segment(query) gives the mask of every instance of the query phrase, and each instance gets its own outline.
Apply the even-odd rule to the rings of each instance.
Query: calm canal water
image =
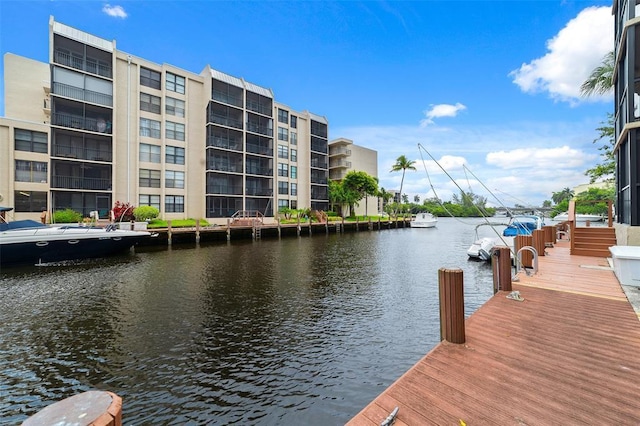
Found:
[[[467,260],[466,250],[474,238],[474,224],[481,220],[441,218],[436,229],[403,229],[308,237],[153,248],[146,248],[117,257],[65,265],[7,269],[0,272],[0,423],[16,424],[50,404],[83,391],[98,389],[113,391],[123,397],[123,419],[126,424],[275,424],[343,425],[439,342],[438,268],[463,268],[467,316],[492,296],[491,266]]]

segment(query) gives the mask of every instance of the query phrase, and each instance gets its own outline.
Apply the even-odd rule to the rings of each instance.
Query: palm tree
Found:
[[[595,94],[603,95],[611,91],[613,87],[613,75],[615,58],[613,50],[605,55],[600,66],[596,67],[585,82],[581,86],[580,91],[582,96],[586,97]]]
[[[552,199],[555,204],[558,204],[565,200],[570,200],[574,195],[574,191],[567,187],[566,187],[561,191],[552,193]]]
[[[399,193],[402,194],[402,189],[406,170],[416,170],[415,163],[415,161],[408,159],[405,155],[401,155],[396,159],[396,163],[392,167],[391,172],[396,172],[402,170],[402,177],[401,182],[400,189]]]

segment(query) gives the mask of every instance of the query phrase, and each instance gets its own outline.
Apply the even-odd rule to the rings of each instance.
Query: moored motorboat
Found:
[[[598,222],[604,220],[604,216],[597,214],[581,214],[575,213],[575,222]],[[559,222],[568,221],[569,217],[568,212],[563,212],[553,217],[553,220]]]
[[[432,228],[436,226],[438,221],[437,217],[427,212],[421,212],[416,214],[416,215],[411,221],[411,227],[420,228]]]
[[[534,230],[538,230],[543,229],[544,224],[544,220],[541,216],[533,215],[517,215],[512,217],[508,224],[494,223],[485,223],[481,224],[476,227],[476,238],[467,251],[469,258],[487,261],[491,260],[491,254],[495,246],[506,246],[510,248],[513,256],[515,237],[519,235],[532,235]],[[490,226],[497,235],[494,237],[478,237],[478,230],[483,226]],[[505,227],[501,233],[496,230],[497,227]]]
[[[121,230],[112,224],[104,228],[74,225],[50,226],[31,220],[20,220],[16,221],[0,221],[0,267],[66,261],[107,256],[127,250],[142,240],[152,236],[151,232]],[[2,208],[6,212],[11,208]]]

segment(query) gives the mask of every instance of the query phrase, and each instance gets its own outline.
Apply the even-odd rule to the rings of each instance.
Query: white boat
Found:
[[[544,225],[544,220],[541,216],[533,215],[517,215],[512,217],[509,223],[482,223],[476,227],[476,238],[467,251],[469,258],[487,261],[491,261],[491,254],[495,246],[506,246],[510,248],[513,256],[514,248],[514,243],[516,235],[532,235],[533,231],[542,229]],[[479,230],[483,227],[491,227],[495,236],[489,236],[479,237]],[[501,233],[497,228],[504,228]]]
[[[415,217],[411,221],[411,227],[420,228],[432,228],[436,226],[438,221],[437,217],[427,212],[420,212],[422,213],[417,213]]]
[[[3,219],[0,223],[0,267],[45,263],[100,257],[106,256],[127,250],[142,240],[152,236],[151,232],[141,231],[119,230],[112,223],[105,228],[74,225],[50,226],[31,220],[21,220],[9,222]],[[8,212],[12,208],[0,208],[0,212]]]
[[[575,213],[575,222],[586,222],[588,221],[593,222],[604,221],[604,215],[592,214],[579,214]],[[569,220],[568,217],[568,212],[563,212],[553,217],[553,220],[556,221],[561,222]]]

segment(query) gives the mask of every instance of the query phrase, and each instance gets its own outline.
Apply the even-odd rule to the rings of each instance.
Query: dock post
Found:
[[[64,399],[46,407],[34,415],[25,420],[22,425],[29,426],[49,424],[73,424],[115,426],[122,426],[122,401],[121,397],[112,392],[92,390],[81,393]],[[68,423],[72,419],[77,422]],[[78,422],[77,419],[83,419]]]
[[[532,234],[533,246],[536,250],[539,256],[545,256],[545,231],[541,229],[539,230],[534,230]]]
[[[227,241],[230,241],[231,239],[231,233],[230,220],[231,219],[227,218],[227,227],[226,225],[227,231]]]
[[[360,231],[359,230],[359,219],[357,215],[356,216],[356,232]]]
[[[297,222],[297,236],[300,237],[301,232],[300,217],[298,214],[297,220],[298,224]]]
[[[171,220],[169,220],[167,221],[168,233],[168,245],[171,245],[172,243],[172,231]]]
[[[556,242],[556,227],[551,225],[548,225],[543,227],[543,228],[545,232],[545,245],[548,247],[553,247]]]
[[[533,245],[533,237],[529,235],[516,235],[514,242],[514,251],[516,254],[524,247]],[[531,268],[533,265],[533,257],[532,253],[526,250],[522,254],[522,266]]]
[[[281,219],[279,218],[277,219],[278,231],[278,238],[281,238]]]
[[[198,219],[197,218],[196,223],[195,240],[197,244],[200,242],[200,219]]]
[[[440,321],[441,327],[441,340],[459,344],[465,343],[464,308],[463,277],[463,271],[460,269],[452,269],[440,268],[438,272],[439,280]]]
[[[493,249],[492,256],[493,286],[495,295],[499,291],[512,291],[511,261],[511,251],[509,247],[503,246],[498,246]]]

